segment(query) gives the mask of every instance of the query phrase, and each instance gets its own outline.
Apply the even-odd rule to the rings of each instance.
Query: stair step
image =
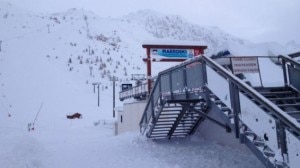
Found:
[[[165,108],[161,111],[164,112],[178,112],[182,110],[183,109],[165,109]]]
[[[172,123],[173,124],[175,120],[157,120],[156,123]]]
[[[295,115],[300,114],[300,111],[286,111],[287,114],[291,115]]]
[[[277,104],[278,107],[299,107],[300,105],[300,103],[297,103],[293,104]]]
[[[197,121],[196,117],[195,119],[183,119],[179,122],[181,123],[184,122],[193,122]]]
[[[162,129],[169,129],[170,131],[171,125],[166,127],[167,126],[158,126],[156,125],[153,129],[153,130]]]
[[[188,131],[192,128],[190,127],[186,127],[188,128],[176,128],[175,132],[176,131],[178,130],[179,131],[184,130]]]
[[[163,116],[166,115],[178,115],[179,113],[180,112],[176,113],[163,113],[163,110],[162,113],[159,114]]]
[[[161,114],[160,114],[159,118],[162,119],[169,119],[174,118],[172,119],[177,118],[177,116],[178,114],[171,115]]]
[[[201,116],[199,113],[193,112],[186,112],[185,116]],[[199,110],[199,109],[198,108],[198,110]]]
[[[175,132],[171,135],[174,136],[187,136],[187,133],[175,133]]]
[[[260,146],[261,147],[265,146],[265,145],[264,141],[260,140],[254,140],[253,142],[256,146]]]
[[[285,101],[286,100],[300,100],[300,97],[284,97],[280,98],[269,98],[269,100],[273,101],[277,101],[281,100]]]
[[[289,91],[275,91],[271,92],[273,91],[269,92],[267,91],[258,92],[261,93],[259,94],[266,95],[277,95],[288,94],[292,94],[295,92]]]
[[[179,123],[178,126],[193,126],[193,123]]]
[[[186,134],[190,131],[189,130],[183,131],[179,131],[175,130],[173,134],[177,134],[175,133],[180,134],[178,133]]]
[[[150,136],[150,138],[157,139],[164,139],[168,137],[166,136]]]
[[[186,120],[195,119],[197,120],[200,116],[201,117],[200,113],[199,115],[187,115],[182,118],[182,120],[188,119]]]
[[[153,131],[154,129],[157,130],[163,130],[166,129],[164,130],[170,129],[170,126],[171,128],[173,124],[160,124],[162,125],[157,124],[155,126],[154,124]]]
[[[165,130],[159,130],[155,129],[151,132],[153,133],[156,132],[160,132],[160,133],[164,132],[168,133],[170,131],[168,130],[163,129]]]
[[[182,108],[182,105],[180,104],[175,104],[177,105],[171,104],[166,104],[165,103],[164,108]]]
[[[231,109],[225,106],[224,106],[220,108],[222,109],[220,110],[225,111],[230,111]]]
[[[154,125],[158,126],[163,125],[173,125],[175,123],[173,122],[158,122]]]
[[[251,135],[251,136],[255,136],[255,133],[251,131],[244,131],[244,133],[246,136]]]
[[[171,103],[177,103],[175,104],[184,103],[195,103],[195,104],[199,102],[204,102],[204,99],[182,99],[178,100],[169,100],[166,102]]]
[[[269,149],[268,148],[264,150],[263,153],[268,157],[274,157],[275,155],[275,153]]]
[[[227,115],[229,119],[234,118],[234,114],[232,113],[228,114]]]
[[[215,100],[214,103],[218,105],[223,105],[224,104],[223,101],[219,100]]]
[[[170,127],[165,127],[159,126],[161,127],[154,127],[153,131],[154,130],[170,130]]]
[[[209,94],[209,97],[212,98],[216,98],[218,97],[214,94]]]
[[[176,120],[176,118],[158,118],[157,122],[175,122]]]
[[[194,124],[193,125],[183,126],[179,126],[176,128],[177,130],[181,129],[185,129],[185,130],[193,128]]]
[[[155,135],[159,136],[163,135],[167,136],[168,133],[164,133],[156,132],[152,132],[151,136],[155,136]]]

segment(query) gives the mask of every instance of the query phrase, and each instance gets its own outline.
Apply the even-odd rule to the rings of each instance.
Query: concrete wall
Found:
[[[118,119],[116,127],[117,128],[116,133],[117,134],[121,134],[125,132],[134,131],[139,131],[139,123],[140,121],[146,105],[146,102],[144,101],[140,101],[138,102],[128,103],[124,103],[123,107],[123,111],[119,111],[118,114]]]

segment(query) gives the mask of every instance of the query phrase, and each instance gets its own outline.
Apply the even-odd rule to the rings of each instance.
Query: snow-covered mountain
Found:
[[[111,127],[105,124],[113,122],[112,113],[112,83],[109,78],[113,76],[118,77],[117,94],[121,83],[130,82],[131,74],[145,74],[147,68],[142,60],[145,55],[145,51],[142,47],[142,41],[157,39],[185,41],[193,41],[209,47],[205,54],[211,54],[224,49],[230,49],[232,53],[249,55],[254,54],[265,55],[271,50],[273,54],[284,53],[300,48],[299,44],[292,42],[285,46],[281,46],[276,43],[254,44],[224,32],[218,28],[197,25],[189,23],[186,19],[172,15],[166,15],[150,10],[145,10],[132,13],[120,18],[103,18],[91,12],[79,9],[71,9],[65,12],[53,14],[37,14],[19,8],[8,3],[0,2],[0,124],[1,147],[0,156],[0,167],[97,167],[102,162],[106,163],[106,167],[128,167],[136,157],[145,159],[130,167],[141,167],[139,163],[147,167],[185,167],[182,163],[173,163],[178,155],[172,155],[164,160],[160,161],[157,155],[167,155],[170,149],[174,151],[183,151],[186,155],[193,147],[186,142],[172,143],[166,149],[157,144],[146,144],[147,140],[137,136],[128,135],[113,139]],[[229,149],[224,152],[222,147],[215,144],[207,144],[208,142],[198,141],[195,145],[206,146],[197,151],[210,150],[208,156],[218,155],[219,159],[225,157],[219,161],[204,157],[208,161],[202,167],[254,167],[261,166],[254,158],[247,153],[240,155],[239,159],[246,162],[227,162],[237,151]],[[66,120],[65,115],[80,111],[83,116],[83,120],[71,121]],[[100,82],[100,107],[97,106],[97,95],[93,90],[92,82]],[[27,124],[31,122],[35,122],[36,133],[28,136]],[[113,158],[116,152],[128,157],[129,161],[125,159],[117,160]],[[188,163],[188,167],[199,167],[195,154],[195,162]],[[95,127],[96,123],[102,123],[102,128]],[[134,154],[127,155],[129,150],[134,150]],[[196,154],[206,155],[207,153],[196,152]],[[117,101],[117,106],[122,106],[121,102]],[[77,151],[73,146],[80,146]],[[86,155],[93,154],[89,159]],[[163,64],[166,68],[171,65]],[[147,155],[153,157],[146,159]],[[176,148],[178,145],[184,148]]]
[[[205,52],[214,52],[219,50],[225,47],[229,43],[235,43],[244,45],[249,43],[248,41],[241,39],[229,34],[224,32],[217,27],[211,27],[196,25],[189,22],[185,19],[179,16],[173,15],[166,15],[150,10],[143,10],[135,13],[132,13],[124,17],[124,21],[125,20],[131,23],[135,23],[139,25],[149,33],[156,38],[177,40],[179,41],[183,40],[188,41],[195,41],[200,44],[207,45],[209,51]]]

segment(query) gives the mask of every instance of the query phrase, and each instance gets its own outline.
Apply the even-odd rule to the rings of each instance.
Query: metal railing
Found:
[[[300,90],[300,63],[287,56],[280,55],[279,58],[280,59],[282,60],[282,66],[284,73],[284,82],[286,86],[291,86],[299,92]]]
[[[199,97],[203,92],[203,88],[205,84],[205,79],[203,71],[205,71],[201,59],[195,59],[197,60],[189,61],[159,73],[157,77],[156,81],[150,93],[149,99],[148,99],[144,113],[140,122],[141,131],[143,132],[142,128],[146,129],[145,128],[148,123],[149,123],[151,118],[155,118],[154,112],[156,107],[159,105],[162,105],[163,102],[167,100],[190,99],[200,98]],[[197,92],[199,95],[195,96]]]
[[[171,99],[182,98],[188,99],[192,94],[188,93],[197,92],[203,92],[203,88],[207,83],[206,66],[210,67],[218,72],[222,77],[226,79],[238,89],[238,90],[246,93],[252,97],[266,108],[272,115],[281,120],[283,124],[296,131],[299,136],[300,134],[300,128],[298,123],[291,120],[291,117],[284,112],[279,108],[269,104],[273,104],[269,100],[262,96],[255,90],[240,79],[234,75],[217,63],[208,57],[204,56],[201,56],[185,62],[181,64],[161,72],[158,76],[153,88],[150,94],[149,99],[146,106],[145,111],[140,124],[147,123],[151,117],[150,112],[146,113],[150,108],[152,112],[159,97],[163,98],[167,96]],[[293,78],[291,78],[291,69],[298,70],[292,66],[288,66],[289,69],[287,71],[287,66],[283,66],[284,74],[287,74],[286,80],[285,78],[286,83],[293,84]],[[284,56],[278,57],[283,60],[284,64],[299,65],[297,62]],[[182,95],[178,96],[174,97],[174,95]]]
[[[147,83],[143,83],[137,86],[135,86],[126,90],[119,92],[119,98],[122,102],[125,99],[134,97],[132,98],[142,97],[140,96],[144,97],[146,96],[148,92]]]
[[[151,118],[155,118],[155,109],[166,100],[187,99],[192,99],[203,98],[208,101],[208,94],[215,91],[211,89],[212,85],[216,85],[219,89],[228,90],[229,97],[222,95],[221,99],[233,112],[236,137],[238,138],[240,133],[240,123],[243,119],[241,112],[241,106],[246,103],[241,103],[240,95],[249,102],[254,100],[257,103],[252,106],[257,106],[256,108],[262,109],[263,114],[272,118],[272,122],[276,122],[275,130],[274,131],[278,139],[274,140],[275,146],[270,143],[273,148],[271,149],[275,151],[280,150],[282,154],[287,154],[287,139],[286,134],[292,134],[299,142],[300,134],[300,124],[294,119],[273,103],[259,93],[253,88],[236,76],[210,58],[205,56],[197,57],[159,73],[156,81],[152,89],[143,114],[140,123],[141,132],[144,133],[150,123]],[[299,81],[300,72],[299,70],[300,64],[285,56],[276,57],[281,60],[284,80],[284,85],[293,87],[296,89],[300,90]],[[213,84],[213,79],[208,72],[212,73],[222,80],[227,85],[217,84]],[[271,122],[271,120],[266,120],[266,122]]]

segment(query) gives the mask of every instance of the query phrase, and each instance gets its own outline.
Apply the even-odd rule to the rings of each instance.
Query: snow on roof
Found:
[[[162,45],[179,46],[203,46],[207,47],[206,46],[197,41],[187,41],[177,40],[179,41],[175,40],[146,40],[148,41],[143,41],[143,45]]]

